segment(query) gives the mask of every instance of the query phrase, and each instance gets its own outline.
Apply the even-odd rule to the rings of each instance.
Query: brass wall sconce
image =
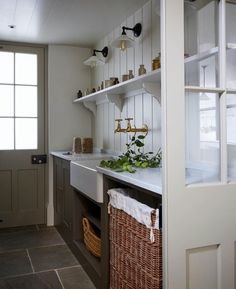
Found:
[[[105,47],[101,50],[94,49],[93,51],[93,55],[90,57],[85,61],[84,60],[84,64],[89,66],[94,67],[97,65],[102,65],[106,63],[101,59],[97,57],[96,52],[98,52],[102,53],[103,57],[106,58],[108,54],[108,48],[107,46]]]
[[[142,27],[141,23],[137,23],[133,28],[131,28],[124,26],[122,28],[122,32],[121,36],[114,40],[111,44],[111,46],[115,48],[119,48],[123,51],[127,49],[128,48],[136,46],[134,40],[127,36],[126,31],[126,30],[130,30],[134,32],[133,33],[134,37],[139,37],[142,31]]]
[[[138,128],[134,127],[136,126],[132,127],[131,120],[133,120],[133,118],[128,118],[124,119],[127,120],[127,127],[122,129],[121,124],[122,119],[115,119],[116,123],[117,121],[117,126],[114,132],[115,133],[122,133],[120,132],[127,133],[135,133],[139,132],[148,134],[146,133],[148,133],[148,127],[145,123],[142,128]]]

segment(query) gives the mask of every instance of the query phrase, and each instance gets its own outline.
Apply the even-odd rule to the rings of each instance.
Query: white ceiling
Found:
[[[148,1],[146,0],[0,0],[0,40],[9,41],[34,43],[55,44],[65,44],[78,45],[86,47],[92,47],[97,41],[101,39],[141,7]],[[15,25],[15,29],[10,29],[7,25]]]

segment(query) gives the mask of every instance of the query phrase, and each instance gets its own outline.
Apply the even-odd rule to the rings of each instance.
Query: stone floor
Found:
[[[49,228],[38,226],[30,226],[26,227],[14,228],[0,230],[0,289],[95,289],[93,284],[65,243],[53,226]]]

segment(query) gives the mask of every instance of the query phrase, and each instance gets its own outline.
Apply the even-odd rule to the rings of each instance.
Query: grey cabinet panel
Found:
[[[0,201],[1,199],[0,206],[0,211],[3,212],[7,212],[12,211],[13,207],[12,201],[13,197],[12,184],[12,171],[10,170],[1,170],[0,173]]]
[[[55,223],[56,225],[65,227],[70,233],[72,238],[72,228],[73,200],[73,190],[70,185],[70,162],[56,157],[54,157],[54,213]]]
[[[63,188],[64,194],[64,220],[65,224],[69,227],[70,231],[72,228],[73,202],[73,191],[70,185],[70,171],[68,167],[63,167],[63,178],[64,184]]]

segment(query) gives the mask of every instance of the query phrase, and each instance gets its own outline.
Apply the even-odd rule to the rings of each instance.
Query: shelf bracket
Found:
[[[161,85],[159,83],[153,82],[144,82],[142,85],[145,92],[146,92],[150,94],[154,97],[156,98],[160,105],[161,105]]]
[[[117,108],[122,112],[124,103],[124,95],[122,94],[106,94],[106,97],[109,102],[114,103]]]
[[[96,104],[94,102],[88,101],[83,101],[83,105],[89,110],[92,112],[95,117],[96,117],[97,107],[96,109]]]

